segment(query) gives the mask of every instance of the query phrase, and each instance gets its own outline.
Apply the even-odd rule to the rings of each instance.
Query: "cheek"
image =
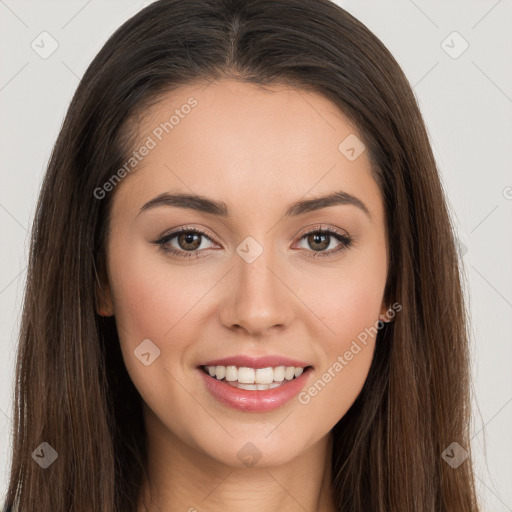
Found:
[[[125,334],[123,341],[136,344],[147,338],[153,340],[157,343],[161,343],[173,336],[173,331],[183,327],[182,323],[184,318],[191,309],[200,296],[201,287],[197,281],[190,279],[190,275],[175,269],[171,271],[171,266],[162,258],[157,258],[143,250],[138,251],[134,250],[128,256],[113,253],[110,276],[110,280],[115,303],[116,320]]]
[[[127,258],[121,251],[112,253],[109,277],[115,304],[115,315],[124,363],[132,381],[150,410],[165,418],[167,423],[178,429],[181,422],[174,416],[165,416],[174,410],[186,411],[190,406],[190,398],[182,383],[191,377],[183,372],[183,361],[187,356],[192,340],[196,338],[191,330],[193,322],[188,321],[192,307],[204,293],[198,282],[190,280],[190,275],[176,270],[171,271],[170,265],[162,258],[149,257],[147,252],[133,250]],[[154,361],[146,366],[138,356],[146,351],[150,352],[149,359]],[[157,349],[143,340],[150,340]],[[143,351],[139,350],[141,346],[149,347]],[[186,429],[181,435],[187,437]]]
[[[326,275],[318,274],[316,280],[311,280],[308,286],[302,288],[302,296],[306,305],[316,314],[317,328],[322,330],[323,344],[327,352],[331,354],[347,350],[353,340],[367,328],[374,325],[378,320],[383,298],[386,279],[386,263],[385,254],[373,253],[368,252],[363,255],[358,254],[342,262],[337,269],[322,270]]]
[[[125,265],[126,273],[119,268],[119,275],[112,279],[115,301],[115,317],[123,343],[136,344],[147,338],[154,340],[161,339],[163,335],[172,325],[173,318],[168,316],[170,311],[179,312],[179,303],[175,298],[177,297],[176,290],[171,283],[165,284],[160,280],[156,280],[146,271],[141,272],[139,268],[133,268],[133,262]]]
[[[379,300],[375,300],[372,290],[363,286],[360,281],[342,290],[327,292],[324,296],[325,305],[323,322],[331,328],[328,335],[323,334],[320,363],[316,368],[311,380],[298,398],[299,403],[309,407],[310,415],[322,424],[334,426],[346,413],[355,401],[366,381],[373,357],[378,324],[376,320],[379,309]]]
[[[187,336],[176,335],[185,322],[180,321],[190,308],[183,298],[183,283],[178,279],[168,279],[160,263],[140,250],[121,251],[119,246],[111,254],[109,278],[115,307],[115,318],[124,362],[131,379],[146,403],[153,408],[158,397],[166,396],[176,383],[165,370],[172,367],[173,376],[180,367],[179,362],[186,351]]]
[[[359,394],[367,378],[373,355],[379,327],[378,321],[386,279],[386,261],[384,255],[380,260],[375,253],[375,257],[362,259],[353,265],[340,266],[339,272],[331,272],[330,279],[318,280],[322,287],[320,293],[319,289],[311,286],[303,301],[318,315],[315,319],[318,339],[322,339],[321,348],[321,361],[309,386],[299,398],[299,402],[314,409],[315,413],[323,416],[328,423],[334,424],[345,414]]]

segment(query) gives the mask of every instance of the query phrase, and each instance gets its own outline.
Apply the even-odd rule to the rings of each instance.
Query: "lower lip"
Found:
[[[246,390],[237,388],[208,375],[200,367],[198,370],[209,392],[220,402],[228,406],[238,410],[250,412],[267,412],[277,409],[292,400],[304,387],[308,378],[312,368],[308,367],[300,376],[284,383],[280,387],[264,390]]]

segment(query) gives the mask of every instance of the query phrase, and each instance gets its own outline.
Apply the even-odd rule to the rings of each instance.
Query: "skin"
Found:
[[[375,338],[370,336],[366,345],[307,405],[294,399],[275,411],[260,413],[237,411],[218,402],[205,388],[195,367],[209,360],[236,354],[262,355],[277,354],[308,362],[314,367],[304,390],[317,381],[350,346],[360,333],[372,326],[389,307],[382,301],[387,276],[388,254],[383,201],[379,188],[371,175],[367,151],[351,162],[337,148],[342,140],[358,131],[324,96],[277,85],[265,92],[253,84],[224,80],[213,84],[190,86],[172,92],[150,109],[139,130],[140,142],[192,96],[199,102],[115,189],[107,248],[107,280],[104,285],[105,300],[99,307],[100,314],[115,315],[124,360],[130,376],[144,401],[144,417],[149,439],[148,473],[150,484],[143,487],[139,510],[222,511],[335,511],[330,491],[331,429],[343,417],[362,389],[373,357]],[[196,193],[227,203],[231,216],[223,218],[190,209],[162,206],[138,213],[145,203],[164,192]],[[195,260],[170,256],[152,242],[182,225],[205,231]],[[283,215],[290,203],[342,190],[365,202],[372,218],[353,205],[338,205],[286,219]],[[355,238],[351,246],[323,258],[315,258],[315,242],[302,235],[319,226],[337,229]],[[160,356],[146,367],[133,352],[144,339],[150,339],[160,350]],[[263,247],[263,252],[249,264],[235,250],[248,235]],[[256,465],[247,468],[236,454],[249,441],[262,453]],[[187,246],[176,237],[168,245],[186,254]],[[332,236],[324,243],[324,253],[341,245]]]

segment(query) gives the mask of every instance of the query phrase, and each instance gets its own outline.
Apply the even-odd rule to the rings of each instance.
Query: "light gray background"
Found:
[[[337,2],[368,26],[387,46],[403,68],[414,90],[424,117],[458,231],[464,259],[472,322],[472,347],[475,396],[472,444],[479,491],[485,511],[512,511],[512,341],[510,333],[512,304],[512,0],[473,1],[381,0],[346,0]],[[0,440],[0,497],[4,496],[9,465],[14,367],[22,296],[26,274],[28,235],[40,183],[69,102],[83,72],[107,39],[120,24],[150,2],[89,0],[81,1],[40,1],[0,0],[0,116],[0,237]],[[49,58],[43,60],[30,46],[43,31],[50,33],[60,46]],[[470,46],[457,57],[464,43],[455,30]]]

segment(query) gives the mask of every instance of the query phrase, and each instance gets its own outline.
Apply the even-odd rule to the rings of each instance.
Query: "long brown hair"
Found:
[[[256,84],[285,84],[326,96],[355,124],[366,146],[385,205],[390,261],[385,298],[402,304],[402,311],[379,331],[373,360],[365,385],[350,409],[333,429],[333,491],[337,510],[356,512],[405,512],[478,511],[471,457],[456,468],[444,461],[443,451],[455,441],[470,454],[470,366],[466,310],[462,290],[461,266],[452,224],[422,116],[405,75],[389,51],[361,22],[329,0],[157,0],[127,21],[111,36],[85,72],[71,103],[53,151],[43,183],[34,220],[17,360],[14,405],[14,435],[7,505],[21,511],[134,512],[145,473],[146,438],[139,395],[124,366],[114,319],[96,315],[97,288],[104,263],[111,193],[100,199],[93,193],[116,173],[132,151],[140,116],[165,93],[188,84],[232,78]],[[58,458],[45,470],[35,462],[34,450],[50,450],[43,442],[54,448]]]

